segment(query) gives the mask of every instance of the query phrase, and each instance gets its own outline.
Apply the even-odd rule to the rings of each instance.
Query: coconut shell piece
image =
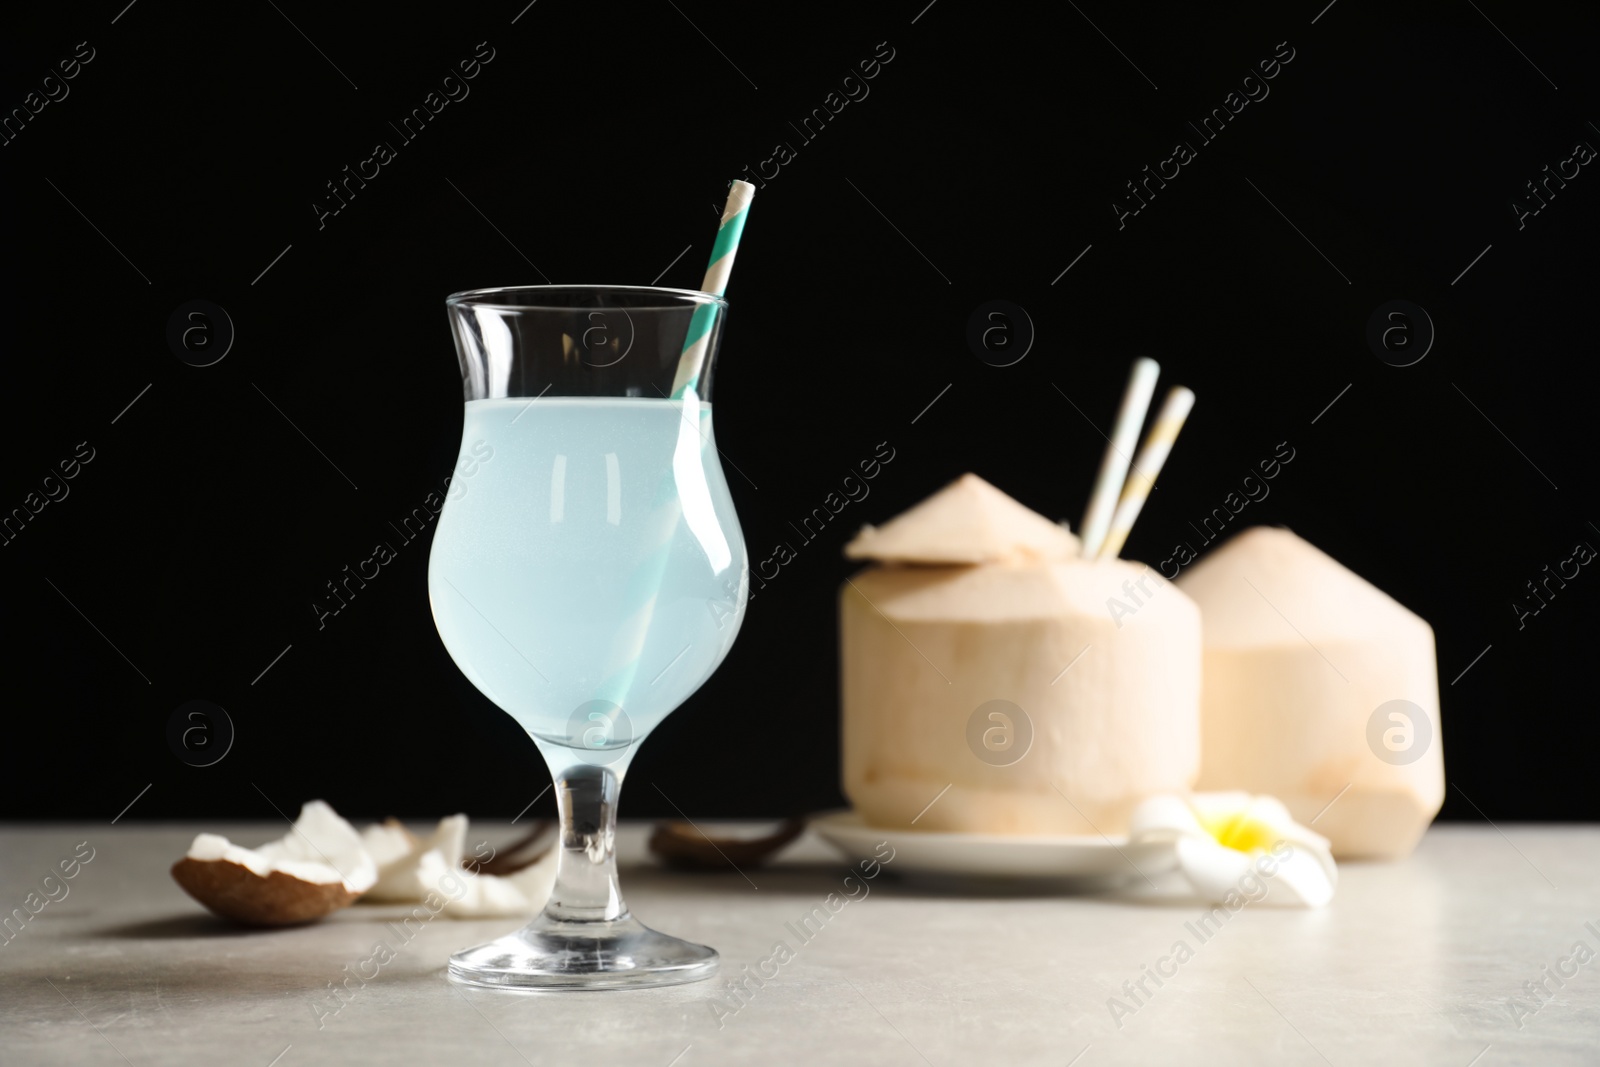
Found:
[[[649,841],[649,850],[668,867],[682,870],[701,871],[726,869],[730,864],[737,868],[761,866],[804,832],[808,820],[797,817],[786,820],[772,833],[756,837],[708,836],[688,822],[664,821],[656,823]]]
[[[525,870],[544,858],[554,846],[554,838],[544,844],[542,848],[533,849],[555,826],[555,821],[546,819],[538,822],[523,836],[498,851],[490,860],[480,862],[463,858],[463,868],[478,874],[503,877]]]
[[[252,926],[279,926],[310,922],[349,905],[377,881],[377,867],[354,828],[323,801],[310,801],[303,806],[299,817],[285,837],[252,849],[236,845],[223,836],[206,833],[198,834],[186,855],[171,868],[174,880],[197,901],[217,915]]]
[[[272,870],[264,878],[243,865],[226,860],[201,860],[185,857],[174,865],[171,871],[174,880],[191,896],[213,913],[246,925],[272,927],[309,923],[348,906],[360,895],[347,888],[343,882],[319,883],[305,881],[279,870]]]

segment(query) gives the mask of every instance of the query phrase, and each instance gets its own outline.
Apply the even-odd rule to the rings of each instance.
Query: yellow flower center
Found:
[[[1259,819],[1251,818],[1246,812],[1228,813],[1201,819],[1203,829],[1219,843],[1225,847],[1247,853],[1267,849],[1276,841],[1276,834],[1270,826]]]

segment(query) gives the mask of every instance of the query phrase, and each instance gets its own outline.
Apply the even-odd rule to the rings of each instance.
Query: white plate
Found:
[[[1021,836],[887,829],[868,826],[856,812],[845,810],[815,816],[809,826],[850,860],[881,859],[877,849],[885,841],[895,851],[887,869],[900,874],[970,879],[1093,881],[1099,883],[1115,883],[1157,876],[1176,868],[1175,856],[1171,844],[1129,844],[1125,837],[1083,836]]]

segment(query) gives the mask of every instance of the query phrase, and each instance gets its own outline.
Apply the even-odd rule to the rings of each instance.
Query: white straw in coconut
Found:
[[[1119,553],[1146,500],[1195,401],[1195,393],[1182,386],[1170,390],[1158,415],[1143,443],[1134,462],[1132,474],[1124,487],[1106,537],[1097,554],[1097,558],[1115,558]]]
[[[1093,559],[1099,553],[1124,486],[1131,456],[1137,444],[1159,374],[1160,367],[1153,359],[1139,358],[1133,365],[1116,423],[1104,454],[1096,484],[1079,530],[1082,558]]]

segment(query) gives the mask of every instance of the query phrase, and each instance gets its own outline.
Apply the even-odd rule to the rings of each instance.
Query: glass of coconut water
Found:
[[[716,951],[655,932],[632,917],[619,890],[613,854],[617,793],[639,742],[707,679],[727,654],[740,627],[746,599],[746,551],[714,440],[710,384],[726,303],[711,293],[640,287],[544,286],[468,291],[447,299],[463,380],[466,406],[460,456],[431,549],[428,592],[437,629],[451,657],[476,687],[523,726],[540,750],[554,779],[561,824],[557,878],[544,912],[524,929],[452,956],[448,974],[458,982],[502,988],[595,988],[668,984],[703,979],[716,971]]]

